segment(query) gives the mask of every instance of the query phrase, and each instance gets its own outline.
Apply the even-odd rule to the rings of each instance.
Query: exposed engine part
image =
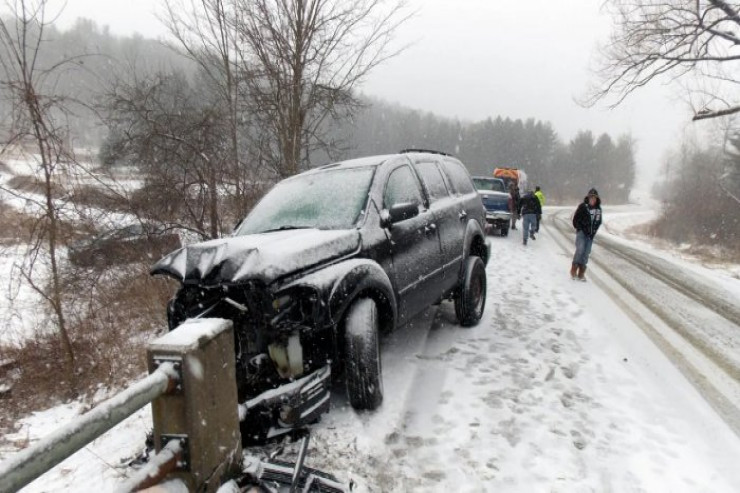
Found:
[[[168,306],[168,316],[171,329],[175,329],[186,319],[205,315],[232,320],[234,327],[237,390],[239,402],[249,402],[273,391],[281,392],[286,386],[291,387],[297,380],[318,372],[327,364],[336,345],[331,328],[323,324],[322,307],[315,292],[307,288],[274,294],[260,283],[246,283],[238,285],[206,286],[193,284],[183,285]],[[321,413],[329,410],[328,381],[318,387],[325,397],[315,410],[305,411],[317,403],[310,386],[303,394],[266,406],[255,406],[248,423],[242,423],[242,436],[245,444],[260,442],[293,430],[297,426],[317,420]]]
[[[278,374],[283,378],[297,378],[302,376],[304,372],[303,359],[303,350],[300,339],[300,334],[296,331],[290,335],[285,343],[278,341],[271,343],[268,348],[270,357],[275,364]]]
[[[248,312],[248,310],[247,306],[243,305],[244,304],[239,303],[228,297],[224,297],[224,301],[235,307],[244,313]]]

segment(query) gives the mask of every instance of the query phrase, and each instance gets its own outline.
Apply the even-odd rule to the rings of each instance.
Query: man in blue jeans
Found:
[[[542,211],[541,205],[539,200],[536,196],[533,191],[529,190],[520,200],[518,213],[523,218],[523,243],[526,247],[528,239],[536,240],[535,234],[537,223],[537,218],[541,215]]]
[[[573,217],[573,225],[576,230],[576,251],[574,256],[570,273],[572,279],[577,280],[586,281],[585,276],[586,269],[594,238],[602,222],[602,217],[601,202],[597,190],[592,188],[584,200],[578,207]]]

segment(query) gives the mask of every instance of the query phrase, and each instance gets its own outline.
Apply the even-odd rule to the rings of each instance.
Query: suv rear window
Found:
[[[414,166],[421,177],[425,187],[432,201],[450,196],[443,177],[435,161],[422,161],[415,163]]]
[[[478,178],[473,178],[473,182],[476,189],[480,191],[490,191],[506,193],[505,186],[503,181],[498,179]]]
[[[464,195],[472,193],[475,193],[475,189],[473,185],[469,174],[462,164],[456,161],[444,160],[443,162],[444,168],[456,193]]]

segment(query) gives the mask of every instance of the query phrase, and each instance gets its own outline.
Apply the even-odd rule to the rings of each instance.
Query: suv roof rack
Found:
[[[445,152],[435,150],[421,149],[409,148],[411,149],[405,149],[400,151],[400,154],[413,153],[427,153],[441,155],[445,156],[452,157],[452,155]]]

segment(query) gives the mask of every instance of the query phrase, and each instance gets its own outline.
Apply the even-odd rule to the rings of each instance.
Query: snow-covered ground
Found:
[[[0,286],[0,344],[18,344],[35,335],[47,325],[43,298],[25,282],[21,282],[18,273],[19,266],[23,264],[27,245],[9,244],[0,247],[0,272],[5,273],[6,283]],[[0,206],[10,207],[19,212],[34,215],[42,214],[45,199],[41,194],[26,192],[15,192],[7,184],[13,177],[20,176],[30,177],[38,175],[38,157],[32,154],[25,155],[17,149],[0,156],[0,160],[6,165],[0,171]],[[83,222],[94,225],[101,230],[110,229],[136,223],[138,219],[132,214],[114,212],[95,207],[83,205],[76,205],[64,200],[54,200],[62,218],[73,224]],[[77,184],[105,187],[120,193],[131,192],[142,186],[142,180],[133,169],[120,169],[115,179],[106,176],[81,173],[75,179]],[[35,277],[41,285],[46,269],[42,262],[37,262],[35,268]],[[66,249],[62,248],[59,252],[62,259],[66,258]],[[92,163],[83,163],[89,170],[94,167]]]
[[[5,281],[0,287],[0,313],[2,318],[0,322],[0,343],[7,345],[14,345],[34,336],[38,327],[42,326],[44,318],[44,311],[37,308],[41,302],[40,297],[27,283],[21,282],[16,271],[23,257],[24,245],[16,246],[3,248],[0,252],[0,271],[5,274]]]
[[[318,460],[321,466],[355,467],[384,491],[667,491],[737,491],[740,487],[740,473],[735,466],[740,455],[740,440],[644,333],[594,284],[573,283],[566,274],[571,260],[551,239],[549,230],[524,249],[520,237],[493,238],[494,260],[489,266],[489,297],[485,321],[470,330],[455,327],[451,307],[442,306],[420,352],[407,355],[402,373],[415,376],[397,423],[383,422],[369,415],[361,432],[338,425],[324,444],[372,442],[353,460]],[[328,431],[338,412],[321,428],[320,436]],[[398,369],[385,365],[387,375]],[[387,401],[399,398],[386,392]]]
[[[121,460],[130,459],[142,450],[146,435],[151,429],[151,412],[148,406],[122,422],[110,432],[90,444],[22,490],[24,493],[35,492],[57,492],[61,491],[78,492],[96,491],[101,492],[114,491],[133,471]],[[85,410],[80,403],[58,405],[45,411],[36,413],[20,421],[18,431],[4,437],[7,445],[0,447],[0,460],[12,453],[12,444],[32,443],[69,422]]]
[[[664,241],[657,241],[636,232],[635,227],[651,222],[657,218],[659,204],[651,202],[646,205],[633,205],[627,206],[605,207],[604,212],[604,227],[600,233],[625,244],[648,252],[707,278],[711,279],[724,288],[735,292],[740,298],[740,264],[728,262],[718,257],[713,258],[709,261],[698,257],[688,252],[691,245],[674,246]]]
[[[489,292],[484,320],[474,329],[462,329],[454,323],[454,311],[448,303],[432,309],[383,341],[385,400],[379,412],[357,414],[340,395],[334,396],[334,408],[314,430],[309,462],[343,477],[359,477],[375,491],[615,491],[730,492],[740,490],[740,440],[672,363],[610,298],[593,283],[572,282],[567,275],[571,256],[553,241],[554,231],[547,229],[525,249],[516,231],[508,238],[491,238],[494,257],[488,267]],[[117,469],[118,459],[135,454],[150,423],[145,409],[40,479],[29,491],[109,491],[130,471]],[[14,440],[33,439],[78,411],[72,406],[64,406],[27,418]],[[604,275],[594,266],[595,276]]]

